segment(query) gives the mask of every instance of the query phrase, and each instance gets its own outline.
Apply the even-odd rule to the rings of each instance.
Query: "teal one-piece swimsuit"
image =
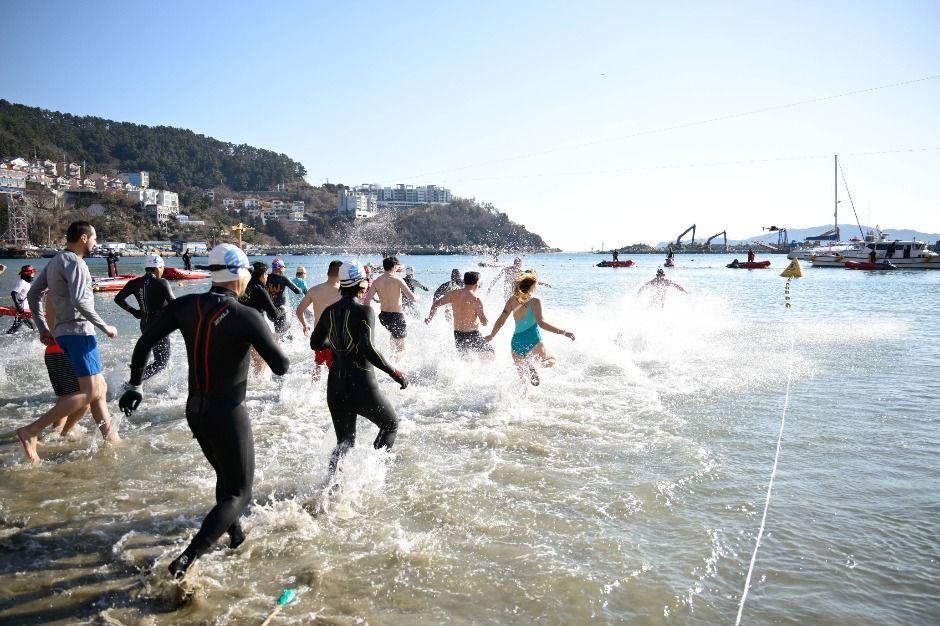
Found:
[[[511,348],[514,353],[520,356],[526,356],[536,345],[542,341],[540,330],[535,319],[531,302],[528,302],[526,315],[523,318],[515,321],[515,331],[511,340]]]

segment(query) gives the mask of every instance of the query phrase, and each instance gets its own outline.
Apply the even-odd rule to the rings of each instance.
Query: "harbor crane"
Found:
[[[711,248],[711,241],[719,236],[723,236],[724,243],[723,245],[726,252],[727,250],[727,239],[726,232],[724,230],[720,232],[713,235],[707,239],[705,243],[705,246],[710,252]]]
[[[681,241],[684,236],[691,231],[692,233],[691,239],[689,245],[694,245],[695,241],[695,234],[696,226],[694,223],[693,225],[680,234],[675,243],[675,247],[680,250],[682,247]]]

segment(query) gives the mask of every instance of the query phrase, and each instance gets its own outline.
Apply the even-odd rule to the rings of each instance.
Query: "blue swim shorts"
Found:
[[[64,335],[56,338],[56,343],[65,351],[76,377],[80,378],[101,373],[102,368],[96,335]]]

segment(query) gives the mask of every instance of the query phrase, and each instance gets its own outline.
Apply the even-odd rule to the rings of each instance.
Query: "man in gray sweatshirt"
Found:
[[[38,461],[37,438],[46,426],[88,405],[105,440],[110,443],[118,441],[117,434],[111,428],[106,399],[107,385],[103,375],[94,326],[111,338],[117,337],[117,329],[104,321],[95,311],[91,276],[83,257],[90,254],[96,243],[95,228],[85,220],[70,224],[66,234],[66,248],[52,259],[31,284],[27,297],[34,320],[40,332],[40,341],[47,346],[57,344],[66,354],[79,383],[79,392],[59,397],[54,407],[30,425],[18,429],[16,433],[29,461]],[[46,322],[43,296],[47,289],[50,302],[55,311],[55,328],[49,329]]]

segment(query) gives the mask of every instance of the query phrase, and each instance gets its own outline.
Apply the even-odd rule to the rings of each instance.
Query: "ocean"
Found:
[[[266,374],[250,378],[247,403],[254,430],[257,468],[253,504],[244,520],[248,541],[232,552],[224,539],[194,565],[181,585],[171,581],[165,567],[186,547],[213,502],[214,474],[190,434],[184,416],[186,369],[182,337],[172,335],[173,367],[144,384],[144,403],[130,419],[117,414],[117,399],[109,403],[123,442],[104,446],[87,416],[73,440],[47,433],[39,444],[40,464],[27,464],[15,438],[0,440],[0,624],[258,624],[273,610],[284,589],[298,592],[273,620],[274,624],[734,624],[762,517],[781,421],[786,420],[766,521],[741,624],[936,624],[940,618],[940,478],[935,404],[940,396],[939,271],[867,272],[809,268],[790,286],[791,310],[785,306],[784,256],[772,255],[770,270],[729,270],[727,255],[679,255],[667,275],[690,292],[669,291],[661,305],[636,293],[664,259],[640,254],[635,268],[594,268],[603,257],[582,252],[526,256],[548,285],[539,288],[546,320],[576,334],[576,341],[544,333],[558,366],[542,371],[538,388],[520,384],[509,357],[510,322],[493,341],[498,357],[491,363],[460,360],[443,314],[431,323],[409,319],[408,353],[401,367],[412,383],[405,391],[379,372],[377,377],[402,421],[393,451],[374,451],[375,426],[360,418],[359,444],[343,461],[342,489],[332,496],[327,493],[327,463],[335,438],[325,400],[325,381],[311,380],[312,354],[297,326],[286,348],[292,364],[283,379]],[[0,434],[41,416],[54,401],[36,332],[0,335]],[[434,289],[455,269],[482,271],[482,292],[491,325],[505,302],[493,268],[478,268],[478,256],[401,257],[431,291],[419,293],[425,315]],[[111,396],[126,378],[138,322],[113,304],[113,294],[98,294],[97,310],[121,332],[114,340],[98,335]],[[322,278],[331,257],[287,257],[288,274],[303,263],[310,285]],[[0,293],[8,294],[20,262],[4,261],[10,268],[0,279]],[[206,290],[208,282],[173,283],[177,294]],[[120,270],[141,272],[143,259],[121,259]],[[389,335],[380,326],[375,345],[388,355]],[[105,259],[89,259],[92,274],[105,274]]]

